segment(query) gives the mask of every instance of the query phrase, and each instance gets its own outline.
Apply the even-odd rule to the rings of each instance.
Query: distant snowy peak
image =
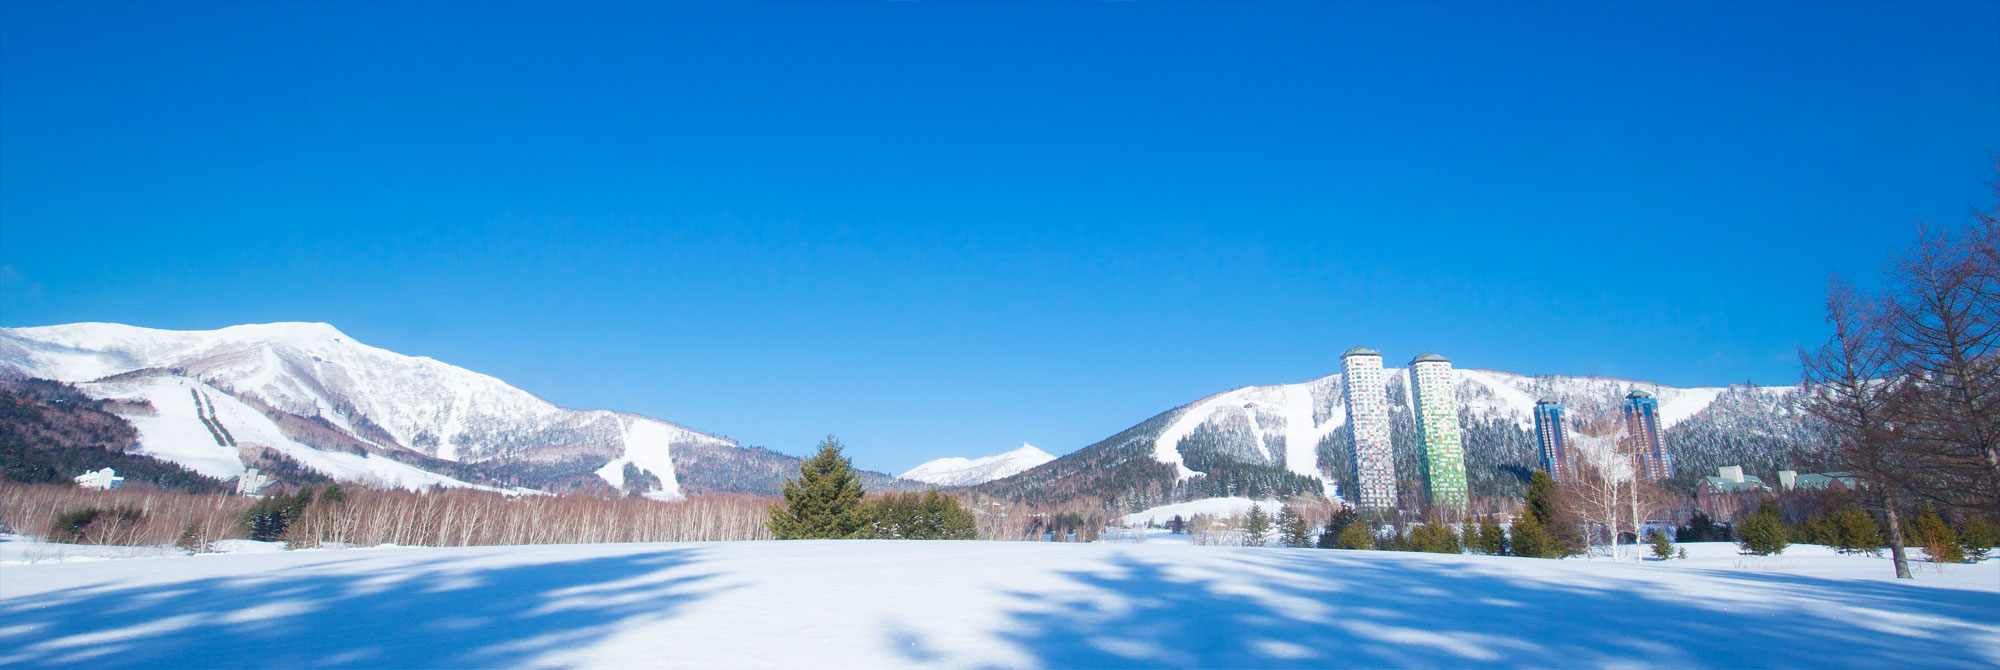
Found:
[[[0,372],[70,382],[96,397],[145,398],[155,404],[157,416],[138,420],[141,450],[223,478],[240,473],[257,447],[274,450],[335,478],[365,476],[412,487],[430,484],[424,472],[386,457],[401,451],[452,463],[496,463],[494,478],[518,479],[517,473],[501,472],[507,464],[602,458],[610,462],[597,474],[606,484],[661,499],[681,496],[671,451],[686,448],[728,449],[735,443],[662,421],[622,416],[612,411],[565,409],[498,379],[429,358],[410,356],[362,344],[324,322],[251,324],[206,331],[173,331],[106,323],[79,323],[44,327],[0,328]],[[229,416],[197,417],[191,407],[209,407],[203,393],[242,401],[244,412]],[[256,426],[254,441],[210,440],[208,422],[227,419],[223,431],[240,424]],[[339,457],[364,452],[373,460],[349,463]],[[563,470],[543,467],[546,478],[561,478]]]
[[[946,486],[967,486],[979,484],[1013,475],[1053,460],[1055,457],[1025,442],[1019,449],[977,459],[958,457],[941,458],[926,462],[902,474],[900,478]]]

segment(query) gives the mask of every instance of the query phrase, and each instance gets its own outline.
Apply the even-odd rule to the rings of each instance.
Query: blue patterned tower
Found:
[[[1639,477],[1651,481],[1663,480],[1672,476],[1672,465],[1670,457],[1665,453],[1659,432],[1658,418],[1659,410],[1658,401],[1650,393],[1640,390],[1634,390],[1626,396],[1624,411],[1627,437],[1636,459],[1636,470]]]
[[[1551,396],[1539,399],[1534,410],[1536,434],[1543,468],[1558,482],[1568,482],[1573,475],[1571,458],[1567,450],[1569,443],[1564,406]]]

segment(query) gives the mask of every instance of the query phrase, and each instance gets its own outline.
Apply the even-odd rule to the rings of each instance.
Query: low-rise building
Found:
[[[1703,477],[1696,485],[1696,507],[1712,520],[1722,523],[1732,523],[1737,515],[1745,508],[1746,498],[1755,498],[1770,492],[1771,488],[1757,476],[1744,474],[1741,466],[1726,466],[1718,468],[1718,475]]]
[[[88,489],[109,490],[120,488],[124,479],[122,476],[117,476],[112,468],[107,467],[100,470],[85,473],[74,478],[75,483],[80,487]]]

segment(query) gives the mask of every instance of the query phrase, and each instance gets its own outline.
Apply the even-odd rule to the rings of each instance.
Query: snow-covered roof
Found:
[[[1745,475],[1742,482],[1718,476],[1705,476],[1702,481],[1706,483],[1715,491],[1719,493],[1734,493],[1754,491],[1767,491],[1771,488],[1758,477],[1753,475]]]

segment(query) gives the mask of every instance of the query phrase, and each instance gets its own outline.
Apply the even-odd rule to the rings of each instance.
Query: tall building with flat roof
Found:
[[[1468,502],[1468,492],[1456,398],[1456,385],[1449,360],[1437,354],[1426,352],[1413,359],[1410,364],[1411,376],[1415,387],[1413,395],[1415,414],[1423,447],[1422,460],[1429,504],[1436,508],[1464,510]]]
[[[1658,418],[1659,411],[1658,402],[1649,392],[1635,389],[1627,395],[1624,410],[1627,437],[1636,459],[1636,471],[1639,476],[1650,481],[1664,480],[1672,476],[1671,458],[1665,453],[1659,431]]]
[[[1348,498],[1362,509],[1395,509],[1397,501],[1397,488],[1390,436],[1390,421],[1381,353],[1356,345],[1342,355],[1342,384],[1345,394],[1348,427],[1352,434],[1354,447],[1353,460],[1358,490],[1349,493]]]
[[[1569,442],[1564,405],[1552,397],[1543,397],[1537,401],[1534,411],[1535,426],[1543,470],[1548,472],[1556,482],[1568,482],[1572,476],[1572,460],[1568,452]]]

